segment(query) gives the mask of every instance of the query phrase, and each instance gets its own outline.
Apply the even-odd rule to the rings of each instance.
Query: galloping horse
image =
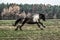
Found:
[[[22,27],[25,23],[30,24],[37,24],[37,25],[40,29],[40,25],[38,24],[41,24],[43,28],[41,28],[42,31],[44,27],[45,28],[44,24],[43,26],[43,23],[40,22],[41,18],[44,22],[45,20],[45,15],[44,14],[36,13],[33,14],[33,13],[26,12],[27,11],[22,11],[21,13],[25,12],[26,15],[25,14],[25,18],[24,16],[16,20],[14,26],[15,26],[20,22],[18,21],[22,21],[22,24],[17,26],[15,30],[18,30],[19,27],[21,31],[22,29]]]

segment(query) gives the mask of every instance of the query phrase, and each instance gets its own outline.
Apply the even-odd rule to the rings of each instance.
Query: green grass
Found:
[[[0,40],[60,40],[60,20],[59,19],[57,20],[53,19],[55,20],[50,19],[52,20],[47,20],[44,22],[43,22],[46,27],[46,28],[43,29],[45,30],[40,30],[40,27],[39,29],[35,23],[34,25],[24,24],[26,25],[22,27],[23,31],[17,30],[19,31],[14,31],[15,27],[12,26],[12,24],[16,21],[14,20],[0,20],[0,26],[1,24],[0,29]]]
[[[42,21],[45,25],[49,26],[54,25],[59,25],[57,24],[60,20],[59,19],[55,20],[56,19],[52,19],[48,20],[44,21],[46,22]],[[0,26],[5,25],[9,25],[7,26],[14,24],[15,22],[15,20],[0,20]]]
[[[0,20],[0,26],[5,25],[11,25],[16,21],[14,20]]]

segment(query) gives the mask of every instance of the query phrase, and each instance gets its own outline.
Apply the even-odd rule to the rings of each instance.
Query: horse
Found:
[[[44,27],[45,29],[45,27],[41,21],[40,23],[41,18],[44,22],[45,20],[45,15],[44,14],[36,13],[32,14],[34,13],[31,13],[25,11],[20,12],[23,13],[24,12],[26,14],[24,18],[24,16],[19,18],[19,19],[16,20],[14,25],[12,26],[16,26],[21,20],[22,22],[22,24],[17,26],[15,30],[15,31],[19,29],[18,28],[21,30],[22,30],[22,26],[23,27],[25,23],[30,24],[37,24],[37,25],[40,29],[40,24],[41,24],[43,28],[41,28],[42,31]]]

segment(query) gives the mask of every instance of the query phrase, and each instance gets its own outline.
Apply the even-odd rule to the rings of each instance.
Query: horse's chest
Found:
[[[33,15],[33,22],[38,22],[39,17],[38,13],[37,15]]]
[[[28,22],[32,23],[35,22],[33,23],[38,22],[39,16],[40,15],[33,15],[28,21]]]

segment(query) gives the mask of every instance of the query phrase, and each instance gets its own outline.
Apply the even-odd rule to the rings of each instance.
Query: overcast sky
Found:
[[[0,3],[6,3],[4,4],[9,3],[13,3],[22,4],[20,3],[25,4],[47,4],[56,5],[60,5],[60,0],[0,0]]]

